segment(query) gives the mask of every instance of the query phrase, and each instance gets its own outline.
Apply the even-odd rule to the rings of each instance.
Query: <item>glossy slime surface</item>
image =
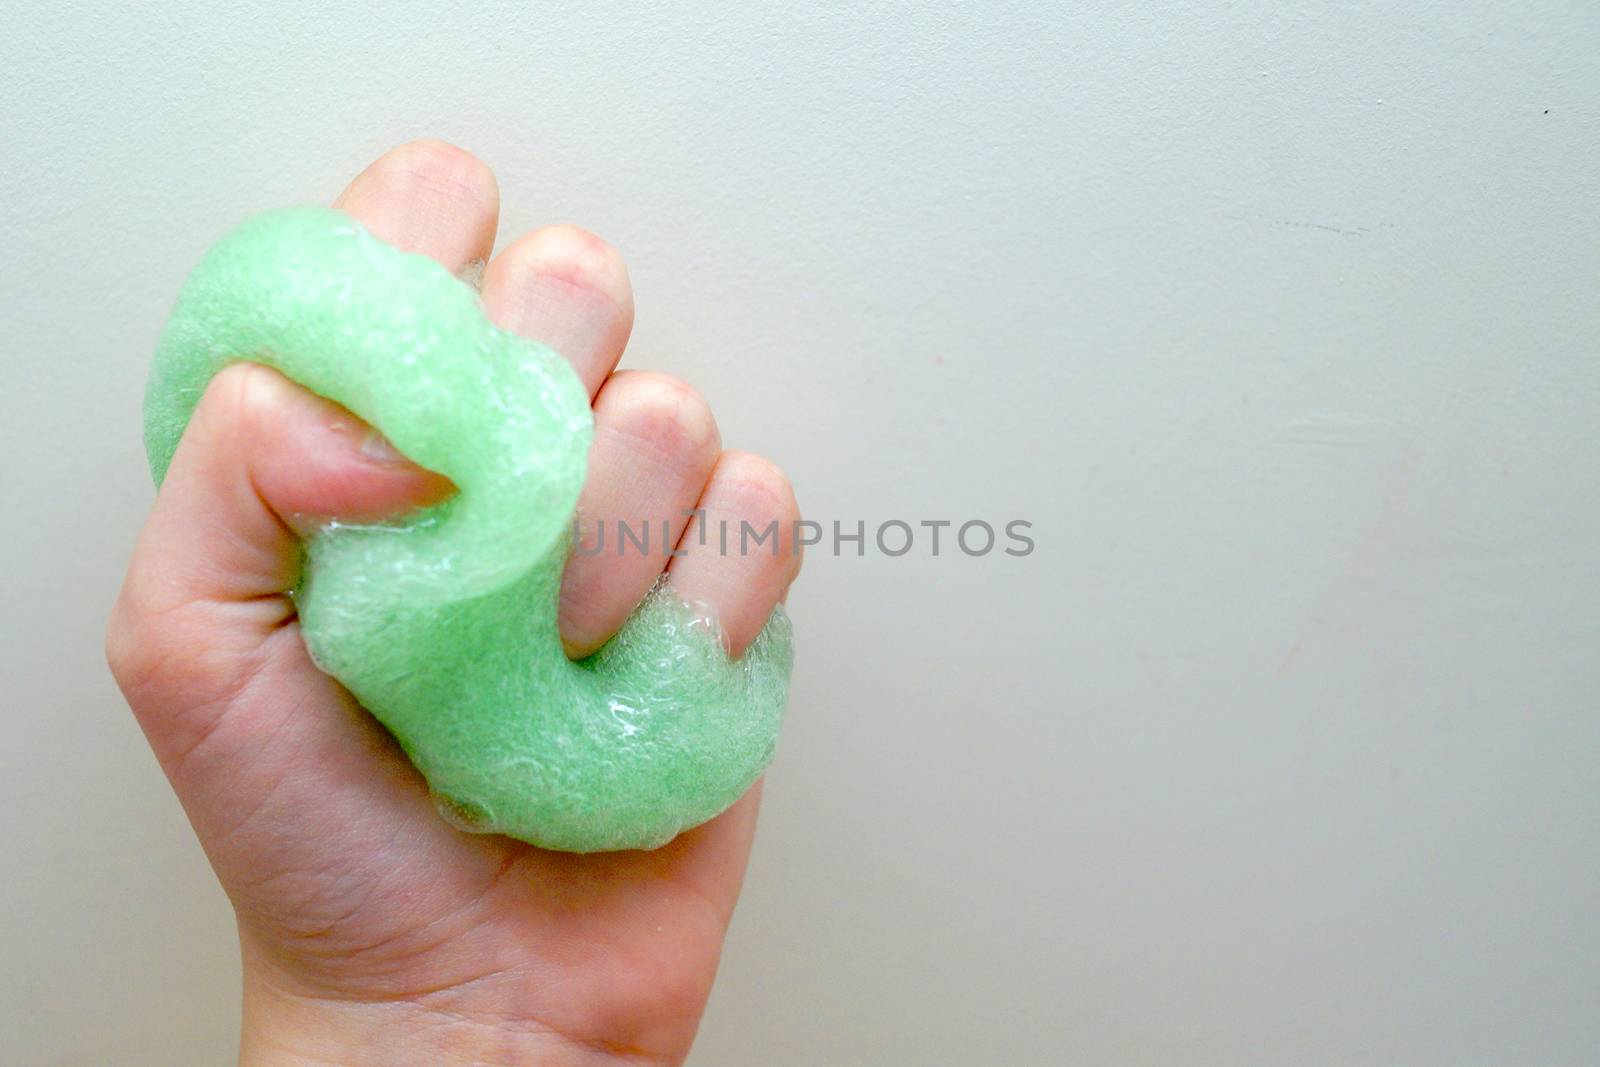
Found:
[[[319,667],[336,677],[395,735],[430,785],[442,814],[467,830],[503,833],[543,847],[574,851],[656,847],[724,810],[752,784],[771,757],[786,701],[791,657],[791,627],[780,608],[741,658],[729,660],[718,628],[661,582],[610,642],[582,662],[566,659],[557,630],[557,597],[593,425],[587,395],[567,363],[548,349],[490,324],[473,290],[431,259],[398,252],[334,209],[296,208],[251,218],[212,247],[187,281],[157,348],[145,402],[145,438],[153,475],[159,486],[189,418],[213,374],[234,361],[260,362],[356,413],[380,429],[410,459],[451,478],[460,491],[444,504],[385,525],[329,527],[312,538],[296,599],[305,641]]]

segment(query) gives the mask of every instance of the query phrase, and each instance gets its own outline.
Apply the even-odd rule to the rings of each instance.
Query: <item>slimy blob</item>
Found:
[[[585,477],[592,418],[586,392],[567,363],[550,349],[493,326],[472,289],[433,260],[396,251],[338,210],[298,207],[251,218],[212,247],[186,282],[157,348],[145,402],[145,441],[154,479],[160,485],[182,433],[211,377],[234,361],[262,363],[368,420],[412,461],[450,477],[459,491],[446,502],[384,524],[327,526],[310,539],[295,599],[304,638],[317,665],[340,681],[395,736],[426,779],[442,814],[464,829],[505,834],[539,846],[578,852],[656,847],[723,811],[755,781],[772,755],[786,700],[791,657],[791,626],[780,608],[741,657],[730,660],[718,626],[661,581],[607,645],[579,662],[567,659],[558,633],[557,603],[576,502]]]

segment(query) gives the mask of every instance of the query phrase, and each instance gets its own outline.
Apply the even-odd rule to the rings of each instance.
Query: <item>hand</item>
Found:
[[[108,660],[237,912],[244,969],[243,1064],[676,1063],[686,1055],[704,1007],[751,846],[760,785],[723,815],[654,852],[577,855],[546,852],[503,837],[462,834],[437,816],[422,780],[387,733],[307,657],[289,597],[299,566],[299,539],[329,519],[374,520],[443,498],[453,487],[400,457],[354,416],[263,367],[240,363],[215,377],[188,428],[138,544],[108,629]],[[686,553],[666,568],[679,592],[715,610],[736,654],[753,639],[799,569],[789,543],[797,508],[783,473],[759,456],[724,451],[706,401],[679,380],[642,372],[615,373],[634,315],[628,275],[616,251],[585,231],[558,225],[517,239],[483,268],[482,302],[497,324],[549,344],[571,361],[593,398],[596,429],[580,511],[585,524],[669,520]],[[491,255],[499,194],[491,171],[464,151],[433,141],[397,147],[358,176],[335,202],[383,239],[461,272]],[[570,656],[590,653],[616,631],[668,562],[660,552],[573,556],[564,574],[559,621]],[[780,528],[782,551],[722,555],[715,534],[700,544],[694,521]]]

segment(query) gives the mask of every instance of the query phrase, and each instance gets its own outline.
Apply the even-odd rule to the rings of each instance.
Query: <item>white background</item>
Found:
[[[291,7],[185,2],[54,5],[0,15],[0,278],[5,590],[0,1016],[5,1063],[145,1066],[225,1062],[236,1038],[237,964],[229,910],[100,658],[101,623],[151,494],[138,439],[145,362],[182,277],[211,239],[255,209],[326,199],[385,147],[424,134],[460,142],[496,168],[504,195],[502,240],[546,221],[578,221],[623,249],[637,286],[638,326],[627,362],[684,375],[714,402],[727,443],[777,457],[816,520],[1029,519],[1038,549],[1028,558],[813,553],[791,601],[802,641],[792,706],[749,882],[695,1057],[697,1064],[1579,1064],[1600,1055],[1600,6],[1579,1],[1303,3],[805,5],[411,4]]]

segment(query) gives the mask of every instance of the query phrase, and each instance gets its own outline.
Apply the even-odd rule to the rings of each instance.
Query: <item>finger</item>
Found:
[[[790,483],[781,470],[765,458],[749,453],[729,450],[720,457],[679,546],[682,556],[673,560],[668,572],[673,587],[687,600],[705,605],[720,622],[729,644],[730,653],[737,656],[754,640],[798,573],[801,561],[794,537],[799,511]]]
[[[563,355],[574,367],[592,399],[620,359],[632,327],[634,311],[631,284],[621,256],[603,240],[577,227],[563,225],[543,228],[524,235],[501,252],[485,269],[482,292],[485,308],[491,319],[503,328],[541,342]]]
[[[369,522],[442,499],[451,483],[404,460],[353,415],[260,365],[239,363],[214,377],[185,431],[137,546],[107,630],[108,663],[218,873],[243,913],[287,931],[326,928],[349,909],[339,893],[281,898],[284,882],[262,874],[316,872],[331,885],[383,887],[460,837],[436,816],[422,780],[391,736],[333,678],[317,670],[294,622],[295,608],[286,592],[298,579],[301,535],[327,518]],[[498,861],[469,848],[438,877],[477,887]]]
[[[601,390],[595,405],[595,435],[589,457],[589,472],[578,506],[578,539],[564,572],[560,603],[561,631],[569,656],[580,657],[594,651],[617,630],[655,582],[672,547],[677,544],[720,451],[720,437],[708,403],[686,383],[664,375],[631,371],[612,376]]]
[[[251,654],[294,613],[285,592],[296,582],[300,564],[299,537],[327,518],[370,521],[444,498],[452,490],[449,481],[404,459],[347,410],[303,390],[267,367],[240,363],[219,373],[209,386],[179,444],[133,556],[108,632],[108,655],[124,689],[172,688],[171,699],[140,702],[152,709],[146,728],[161,757],[185,749],[185,734],[207,727],[204,717],[161,718],[170,709],[214,705],[251,670]]]
[[[383,240],[404,251],[430,256],[454,271],[487,259],[492,251],[498,221],[499,193],[493,174],[485,164],[464,150],[436,139],[406,143],[384,154],[358,175],[334,202]]]

